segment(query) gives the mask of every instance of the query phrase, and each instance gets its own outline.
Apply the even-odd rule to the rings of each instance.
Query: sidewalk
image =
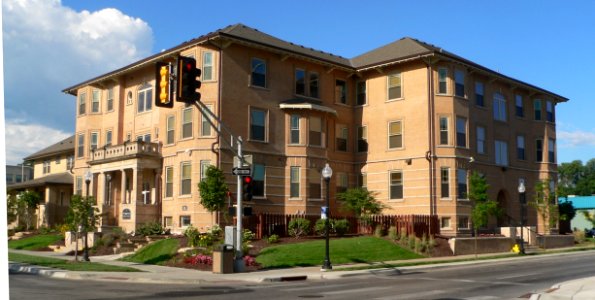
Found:
[[[340,270],[350,267],[358,267],[369,266],[369,264],[335,265],[332,272],[322,272],[319,267],[307,267],[227,274],[217,274],[210,272],[191,269],[178,268],[119,261],[117,259],[127,254],[90,257],[91,261],[110,265],[125,266],[135,268],[142,272],[92,272],[68,271],[9,262],[9,269],[14,272],[21,272],[56,278],[79,280],[90,280],[147,283],[188,284],[221,284],[237,282],[268,282],[302,280],[326,280],[365,274],[370,274],[389,269],[374,269],[347,271]],[[530,300],[595,299],[595,276],[558,284],[547,291],[532,295]],[[465,255],[463,256],[414,259],[412,260],[383,262],[387,264],[414,263],[431,263],[433,264],[405,267],[399,267],[398,271],[444,267],[454,265],[474,264],[498,260],[532,259],[537,256],[515,256],[490,260],[472,260],[460,262],[444,262],[455,259],[473,259],[475,255]],[[70,260],[74,260],[74,256],[66,256],[60,253],[8,249],[11,252]],[[484,254],[477,257],[486,257],[492,256],[496,254]],[[565,255],[563,253],[549,255]]]

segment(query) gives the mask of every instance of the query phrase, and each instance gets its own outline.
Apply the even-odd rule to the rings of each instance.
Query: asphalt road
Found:
[[[396,270],[379,270],[370,274],[360,275],[333,280],[316,280],[259,284],[239,283],[226,283],[214,285],[180,285],[138,284],[111,282],[61,280],[26,274],[9,274],[10,299],[95,299],[231,299],[379,299],[474,299],[478,300],[501,299],[528,299],[531,292],[545,291],[554,284],[582,277],[595,276],[595,253],[589,251],[558,256],[536,256],[514,261],[502,261],[470,265],[463,265],[402,271]]]

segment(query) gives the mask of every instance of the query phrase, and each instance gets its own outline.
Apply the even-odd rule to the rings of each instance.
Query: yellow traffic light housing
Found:
[[[156,62],[156,77],[155,102],[155,106],[162,107],[173,108],[172,93],[171,64],[162,62]]]

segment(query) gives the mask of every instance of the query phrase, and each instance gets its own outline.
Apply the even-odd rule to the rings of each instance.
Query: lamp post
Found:
[[[84,252],[83,257],[85,261],[90,261],[88,253],[88,237],[87,228],[88,218],[90,218],[90,214],[83,222],[84,226],[83,225],[84,243]],[[86,192],[86,197],[85,201],[89,201],[89,188],[92,177],[92,173],[88,170],[85,174]]]
[[[525,191],[526,191],[524,179],[520,179],[518,187],[520,207],[520,211],[521,235],[521,239],[520,254],[525,254],[524,241],[524,235],[525,213],[525,208],[526,204]]]
[[[329,255],[329,236],[330,208],[330,189],[329,191],[330,180],[332,176],[332,170],[328,163],[327,163],[322,171],[322,176],[326,183],[326,208],[325,213],[326,211],[325,228],[325,258],[322,268],[321,266],[321,271],[327,271],[332,269],[332,267]]]
[[[110,173],[106,174],[106,178],[108,183],[106,197],[106,201],[107,205],[111,205],[111,180],[112,178]]]

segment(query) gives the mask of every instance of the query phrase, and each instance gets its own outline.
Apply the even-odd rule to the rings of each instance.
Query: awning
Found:
[[[336,110],[326,106],[322,105],[321,101],[305,99],[291,99],[282,102],[278,105],[282,109],[300,109],[313,110],[332,114],[336,116],[337,112]]]
[[[66,172],[64,173],[54,174],[31,180],[13,184],[7,185],[7,191],[17,190],[29,188],[38,187],[49,185],[54,185],[58,184],[63,185],[73,185],[73,177],[70,173]]]

